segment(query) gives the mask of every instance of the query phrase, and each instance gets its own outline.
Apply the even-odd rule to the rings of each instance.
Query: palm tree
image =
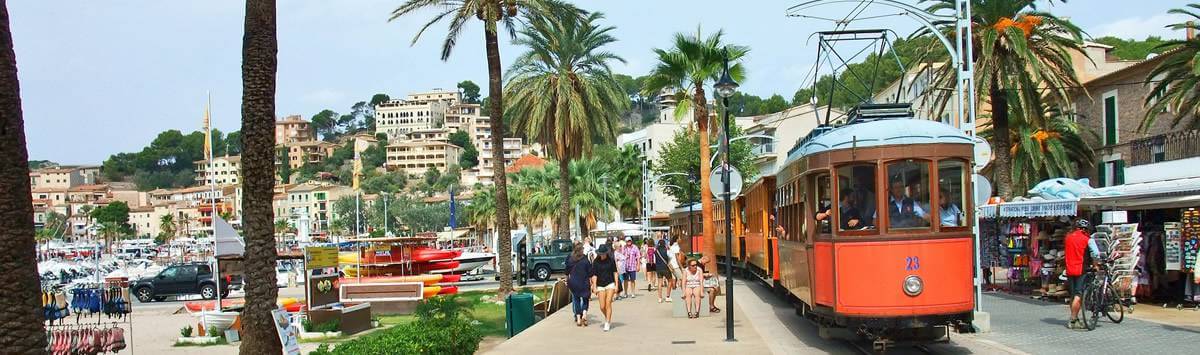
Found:
[[[649,74],[642,91],[649,95],[656,95],[664,90],[671,90],[678,104],[675,113],[677,119],[690,109],[693,113],[693,118],[700,133],[700,174],[702,211],[704,215],[711,216],[714,211],[712,203],[712,195],[708,188],[710,171],[709,122],[709,113],[707,104],[706,85],[718,81],[723,69],[723,62],[726,58],[733,63],[729,70],[733,79],[740,82],[744,80],[744,68],[738,61],[749,51],[748,47],[724,44],[722,40],[724,32],[720,30],[704,38],[698,26],[695,35],[675,34],[673,48],[667,50],[661,49],[654,49],[659,61]],[[702,228],[704,239],[702,251],[705,255],[717,255],[714,244],[715,228],[711,218],[703,218]],[[707,268],[715,270],[715,258],[710,257]]]
[[[1084,136],[1089,135],[1098,140],[1096,133],[1081,126],[1071,119],[1054,108],[1047,108],[1042,120],[1021,119],[1012,121],[1009,136],[1011,140],[1006,146],[1011,146],[1009,152],[1012,157],[1012,169],[1008,172],[1013,182],[1014,191],[1027,191],[1038,183],[1050,178],[1066,177],[1077,178],[1080,166],[1092,166],[1095,161],[1094,153]],[[990,123],[980,126],[979,136],[990,140],[994,139],[994,131]],[[1002,172],[992,171],[994,175]]]
[[[12,353],[45,353],[46,341],[39,291],[40,281],[37,270],[35,231],[34,226],[30,221],[33,212],[27,151],[15,55],[6,0],[0,0],[0,275],[4,275],[7,292],[0,300],[0,334],[0,349]]]
[[[611,204],[614,200],[618,186],[604,183],[601,178],[604,174],[603,165],[594,159],[583,159],[570,162],[570,173],[569,177],[572,193],[569,198],[571,204],[579,208],[580,219],[578,223],[583,234],[592,227],[599,218],[611,221]]]
[[[164,241],[168,241],[176,235],[176,223],[174,219],[174,216],[168,213],[160,217],[159,223],[160,233],[165,236]]]
[[[642,176],[641,165],[643,159],[640,152],[633,146],[627,145],[613,150],[600,156],[597,163],[602,165],[601,170],[607,178],[605,184],[611,189],[615,189],[613,198],[608,202],[623,215],[637,215],[638,207],[641,203],[641,180]]]
[[[486,233],[494,225],[496,204],[494,187],[488,187],[476,189],[473,197],[468,204],[464,208],[464,212],[469,223],[475,227],[478,232]]]
[[[433,9],[438,13],[419,30],[412,40],[414,44],[428,28],[446,18],[450,17],[450,25],[442,46],[441,59],[447,60],[466,24],[473,17],[483,22],[489,81],[489,102],[491,139],[494,147],[503,147],[503,110],[504,106],[501,63],[498,42],[498,31],[501,24],[507,29],[511,37],[515,37],[515,23],[518,16],[537,16],[570,11],[583,14],[572,5],[555,0],[408,0],[392,12],[389,22],[423,9]],[[497,211],[498,249],[511,250],[510,228],[507,183],[505,175],[503,149],[493,149],[495,194],[497,198]],[[501,268],[499,294],[506,295],[512,292],[511,255],[507,252],[500,252],[499,263]]]
[[[242,77],[243,83],[241,112],[243,199],[243,231],[245,243],[246,304],[242,313],[243,333],[240,354],[263,354],[280,353],[281,349],[271,312],[276,306],[277,293],[275,271],[277,257],[273,232],[274,216],[272,206],[275,172],[274,162],[275,156],[274,124],[278,42],[276,34],[276,4],[274,0],[247,0],[245,13],[242,58]]]
[[[113,245],[113,240],[120,236],[122,230],[121,225],[113,222],[103,222],[105,223],[100,223],[98,231],[104,239],[106,248],[110,253],[114,250]]]
[[[510,196],[510,202],[517,207],[512,210],[513,220],[525,220],[529,233],[535,233],[535,227],[541,227],[543,219],[555,216],[561,203],[558,186],[558,174],[547,164],[546,166],[525,168],[512,174],[513,192]]]
[[[1000,173],[1012,170],[1010,116],[1015,115],[1029,117],[1036,121],[1043,120],[1043,109],[1051,100],[1057,105],[1068,105],[1071,101],[1071,90],[1080,86],[1071,58],[1071,51],[1083,52],[1081,30],[1069,21],[1045,12],[1037,11],[1037,0],[971,0],[972,18],[976,92],[987,94],[995,134],[992,141],[995,158],[993,170],[998,192],[1003,198],[1013,196],[1012,175]],[[947,60],[935,79],[939,87],[953,87],[955,65]],[[925,0],[933,3],[926,9],[930,12],[954,11],[955,0]],[[944,105],[951,97],[952,92],[942,91],[936,99]],[[948,35],[953,33],[953,23],[946,23],[941,30]]]
[[[1190,126],[1194,128],[1200,123],[1195,117],[1200,117],[1200,37],[1181,40],[1169,40],[1158,47],[1167,50],[1161,55],[1165,58],[1148,74],[1145,86],[1153,85],[1151,93],[1147,97],[1143,105],[1147,108],[1145,117],[1139,127],[1139,131],[1144,132],[1150,129],[1158,115],[1164,111],[1175,113],[1171,123],[1172,128],[1179,125],[1186,117],[1191,116]],[[1185,9],[1171,9],[1168,13],[1185,15],[1193,18],[1193,20],[1170,25],[1172,29],[1181,30],[1190,29],[1194,31],[1200,30],[1200,13],[1191,12]],[[1189,8],[1200,9],[1200,4],[1188,4]]]
[[[512,122],[528,136],[542,143],[558,161],[559,194],[568,198],[560,199],[556,230],[560,239],[570,239],[571,193],[570,165],[572,161],[590,153],[594,145],[614,140],[618,118],[628,105],[628,97],[621,86],[613,77],[609,64],[613,61],[625,62],[621,58],[601,48],[617,40],[609,34],[615,27],[601,27],[595,23],[604,16],[599,13],[592,13],[580,21],[567,20],[557,21],[541,16],[531,17],[516,43],[528,47],[528,51],[519,57],[509,71],[510,79],[505,92],[510,98],[507,112],[512,118]]]

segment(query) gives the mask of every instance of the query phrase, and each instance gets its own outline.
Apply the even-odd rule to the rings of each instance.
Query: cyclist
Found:
[[[1086,278],[1084,272],[1085,259],[1090,255],[1091,263],[1094,267],[1100,259],[1099,249],[1089,235],[1090,222],[1082,218],[1078,218],[1064,240],[1067,283],[1071,298],[1070,307],[1070,322],[1066,325],[1070,329],[1086,329],[1078,317],[1081,308],[1082,298],[1087,286]]]

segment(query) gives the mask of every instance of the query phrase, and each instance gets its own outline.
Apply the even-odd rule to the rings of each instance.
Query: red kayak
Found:
[[[196,312],[204,310],[214,310],[215,301],[189,301],[191,302],[186,302],[184,306],[191,312]],[[240,298],[238,299],[223,299],[221,303],[222,308],[227,308],[244,305],[245,300]]]
[[[284,309],[288,312],[292,312],[292,313],[301,311],[305,306],[304,302],[299,302],[291,304],[290,304],[284,307]]]
[[[414,265],[417,270],[421,273],[425,273],[442,271],[447,270],[452,270],[456,268],[460,265],[460,261],[439,261],[441,262],[423,263]]]
[[[456,286],[442,286],[438,293],[440,295],[444,295],[457,294],[458,292],[458,287]]]
[[[436,260],[443,260],[456,258],[461,255],[461,251],[445,250],[423,247],[419,247],[412,250],[411,260],[415,262],[424,262]]]
[[[462,275],[454,274],[445,274],[440,281],[440,283],[453,283],[460,282],[461,278]]]

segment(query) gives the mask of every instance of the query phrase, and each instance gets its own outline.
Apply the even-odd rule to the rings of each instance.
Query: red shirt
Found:
[[[1090,238],[1086,233],[1081,230],[1077,229],[1067,234],[1065,241],[1065,254],[1066,272],[1067,276],[1079,276],[1083,274],[1084,265],[1084,256],[1088,249],[1088,242]]]

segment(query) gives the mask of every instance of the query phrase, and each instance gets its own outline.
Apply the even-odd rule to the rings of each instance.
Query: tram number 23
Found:
[[[915,256],[906,257],[905,266],[905,271],[915,271],[919,270],[920,266],[919,257]]]

